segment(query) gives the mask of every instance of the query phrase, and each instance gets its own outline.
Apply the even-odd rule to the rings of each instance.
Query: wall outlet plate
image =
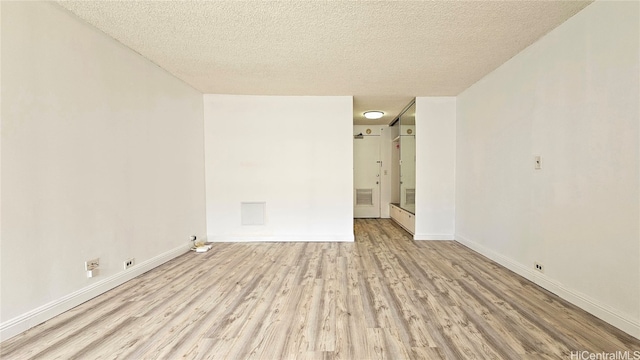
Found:
[[[537,262],[534,263],[534,268],[538,271],[542,273],[544,273],[544,269],[543,265]]]
[[[534,169],[539,170],[543,169],[542,168],[542,160],[540,155],[535,155],[534,158]]]
[[[85,271],[91,271],[97,269],[99,266],[99,258],[94,258],[96,259],[93,259],[85,261]]]
[[[131,267],[135,264],[135,260],[134,258],[130,258],[124,262],[124,268],[125,270]]]

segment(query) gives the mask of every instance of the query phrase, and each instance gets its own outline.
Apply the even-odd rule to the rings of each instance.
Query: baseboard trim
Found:
[[[184,245],[165,252],[150,259],[139,263],[129,269],[120,272],[67,295],[57,300],[48,303],[21,315],[0,324],[0,341],[6,340],[71,309],[132,279],[189,251],[190,243]]]
[[[354,242],[355,239],[354,234],[341,235],[335,234],[311,235],[237,235],[227,236],[223,235],[207,234],[208,241],[213,242]]]
[[[415,234],[414,236],[414,240],[428,240],[432,241],[445,240],[454,240],[454,235],[452,234]]]
[[[637,320],[631,319],[620,313],[615,309],[573,289],[566,287],[559,282],[526,266],[469,239],[456,234],[455,240],[465,246],[496,262],[532,282],[559,296],[563,299],[581,308],[586,311],[634,337],[640,339],[640,324]]]

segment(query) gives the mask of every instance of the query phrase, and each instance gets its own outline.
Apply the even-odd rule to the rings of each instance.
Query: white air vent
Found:
[[[415,203],[415,189],[406,189],[405,196],[405,203],[409,205],[414,205]]]
[[[266,202],[241,202],[241,224],[244,226],[261,225],[265,225],[265,214]]]
[[[362,206],[363,205],[367,205],[369,206],[373,205],[373,189],[356,189],[356,205]]]

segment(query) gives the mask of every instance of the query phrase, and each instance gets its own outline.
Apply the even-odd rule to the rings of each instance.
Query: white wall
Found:
[[[230,95],[204,95],[207,230],[209,239],[215,241],[353,241],[353,176],[352,97],[327,97],[242,96]],[[240,202],[266,202],[266,224],[261,226],[241,226]]]
[[[457,143],[456,239],[464,243],[631,334],[640,337],[640,284],[639,97],[639,2],[596,2],[592,4],[458,96]],[[535,171],[533,155],[542,155],[543,169]],[[544,275],[533,270],[535,260],[544,265]]]
[[[456,97],[416,97],[416,104],[416,224],[414,240],[454,240],[455,211],[456,109]]]
[[[51,3],[21,2],[2,2],[2,150],[1,309],[2,338],[14,335],[123,282],[187,250],[190,234],[205,236],[205,223],[202,95],[137,54]],[[87,278],[84,269],[84,260],[100,257],[100,276]],[[132,256],[138,264],[124,272],[122,263]]]

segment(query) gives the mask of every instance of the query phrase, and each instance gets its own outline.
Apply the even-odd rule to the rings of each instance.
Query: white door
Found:
[[[380,136],[363,136],[354,138],[354,218],[380,218],[380,171],[381,167],[380,154]]]

